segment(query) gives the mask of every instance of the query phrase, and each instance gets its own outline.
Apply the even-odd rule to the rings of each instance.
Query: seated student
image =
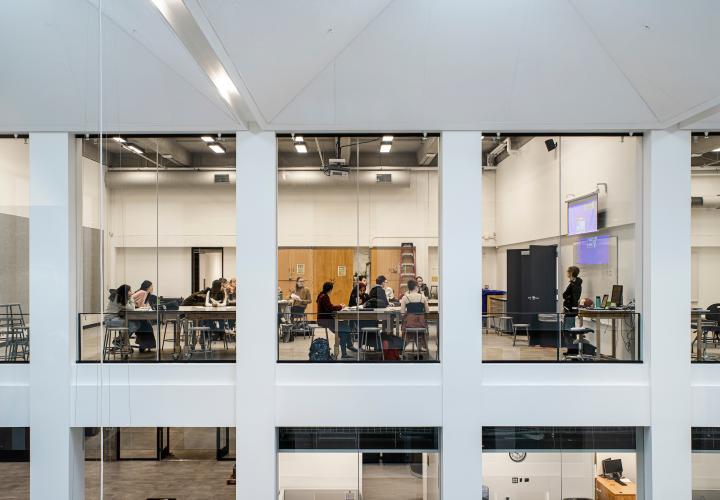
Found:
[[[135,333],[139,328],[139,322],[135,321],[128,321],[125,315],[125,311],[130,311],[135,309],[135,303],[131,298],[132,291],[129,285],[124,284],[110,291],[110,297],[105,309],[105,324],[109,327],[128,327],[128,335]],[[119,347],[121,340],[118,336],[113,342],[116,347]]]
[[[221,279],[217,279],[213,281],[212,286],[208,291],[206,295],[205,302],[205,307],[218,306],[226,306],[228,298],[226,290]]]
[[[309,289],[305,287],[305,283],[304,278],[298,276],[294,289],[290,293],[291,307],[296,307],[304,309],[311,301],[311,293]]]
[[[152,324],[147,320],[136,321],[137,327],[135,332],[136,342],[140,352],[148,351],[156,347],[155,335]],[[151,309],[149,299],[153,291],[153,284],[149,280],[145,280],[137,291],[131,296],[131,300],[134,304],[134,309]]]
[[[366,291],[367,286],[365,282],[361,280],[352,289],[348,305],[351,307],[363,305],[369,299],[369,295]]]
[[[424,282],[423,278],[420,276],[416,276],[415,281],[417,282],[418,286],[418,291],[423,294],[426,298],[429,298],[429,289],[427,285]]]
[[[200,306],[205,305],[206,296],[210,289],[211,288],[206,288],[206,289],[195,292],[190,295],[184,299],[181,305],[184,306]]]
[[[334,305],[330,298],[333,288],[333,282],[324,282],[322,290],[318,295],[316,299],[317,309],[317,321],[318,325],[331,331],[336,334],[339,334],[339,341],[343,359],[352,358],[347,353],[348,348],[352,353],[358,350],[353,347],[351,333],[344,328],[340,328],[340,332],[335,332],[335,321],[334,316],[336,311],[343,310],[344,304]]]
[[[146,309],[150,308],[149,298],[154,290],[153,285],[149,280],[146,280],[141,283],[140,289],[133,293],[131,297],[135,304],[135,309]]]
[[[424,315],[430,311],[427,297],[420,292],[418,281],[410,279],[407,283],[408,292],[405,293],[400,301],[401,308],[401,312],[403,319],[403,331],[407,328],[425,328],[427,332],[427,321]],[[419,350],[421,347],[428,351],[427,339],[425,334],[419,336],[417,340],[423,346],[417,346]],[[414,341],[414,335],[406,340]]]
[[[384,275],[379,275],[375,281],[376,283],[371,290],[369,294],[369,298],[365,306],[373,309],[380,308],[386,308],[388,305],[388,300],[385,291],[384,286],[387,280]]]
[[[229,302],[232,303],[236,302],[237,296],[237,282],[236,278],[231,278],[228,282],[226,286],[227,293]]]

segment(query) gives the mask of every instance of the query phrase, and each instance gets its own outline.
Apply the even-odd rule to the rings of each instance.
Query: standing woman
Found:
[[[576,318],[578,314],[578,308],[579,302],[582,292],[582,280],[579,276],[580,269],[575,266],[569,266],[566,272],[566,275],[569,281],[568,285],[563,294],[563,308],[564,316],[563,331],[566,332],[575,326]]]

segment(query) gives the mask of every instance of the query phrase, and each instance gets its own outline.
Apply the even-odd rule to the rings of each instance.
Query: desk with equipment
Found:
[[[602,461],[603,474],[595,478],[595,496],[596,500],[636,500],[637,489],[635,484],[624,476],[622,462],[620,459],[615,459],[609,458]]]

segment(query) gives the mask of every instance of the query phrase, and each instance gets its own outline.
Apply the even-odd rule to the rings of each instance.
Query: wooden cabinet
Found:
[[[636,500],[636,487],[635,483],[630,483],[626,485],[621,485],[613,480],[602,477],[596,477],[595,482],[595,500]]]

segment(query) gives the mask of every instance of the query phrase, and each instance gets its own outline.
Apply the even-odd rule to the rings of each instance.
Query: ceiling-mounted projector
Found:
[[[349,175],[349,170],[346,166],[346,160],[342,158],[332,158],[328,160],[328,165],[323,167],[323,172],[328,176],[340,176],[345,177]]]

